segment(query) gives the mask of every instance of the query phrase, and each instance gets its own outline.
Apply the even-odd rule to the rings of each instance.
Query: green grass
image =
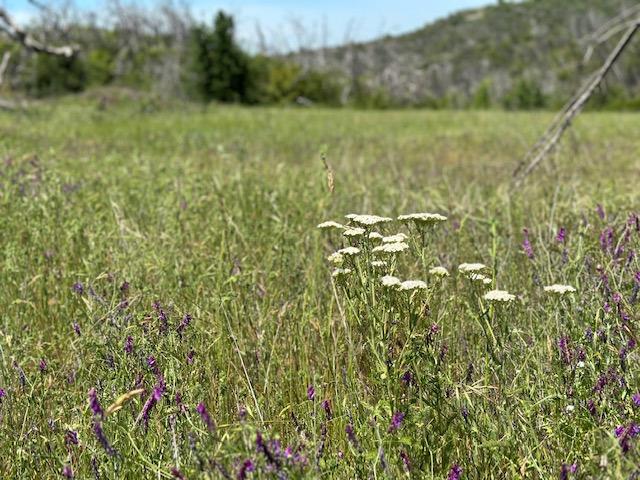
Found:
[[[509,191],[510,171],[551,119],[549,114],[486,112],[376,112],[183,107],[146,112],[135,103],[113,105],[103,112],[86,100],[43,104],[24,114],[0,113],[0,385],[7,393],[0,401],[0,470],[3,478],[60,478],[66,464],[80,478],[166,478],[176,466],[186,478],[237,477],[245,459],[256,463],[248,478],[446,478],[453,464],[463,467],[463,478],[555,478],[564,464],[578,463],[576,478],[622,478],[633,473],[640,458],[634,439],[624,454],[613,430],[639,418],[630,396],[640,390],[637,350],[626,345],[637,336],[638,303],[631,303],[639,260],[626,257],[640,245],[640,233],[627,221],[638,205],[640,115],[587,113],[578,119],[557,153],[518,191]],[[428,280],[430,289],[411,298],[384,291],[366,264],[366,244],[355,275],[333,283],[327,256],[344,243],[339,234],[317,231],[316,224],[354,212],[393,216],[414,211],[433,211],[448,215],[448,221],[428,232],[424,249],[417,243],[399,257],[397,276]],[[494,287],[519,295],[511,306],[489,307],[480,290],[456,272],[458,263],[477,261],[489,265]],[[86,395],[94,387],[103,408],[137,386],[146,391],[104,420],[92,415]],[[150,413],[147,426],[135,421],[161,375],[167,386]],[[273,444],[265,452],[255,448],[258,431],[266,442],[277,439],[293,449],[293,458],[278,458]],[[559,300],[543,294],[542,285],[571,283],[579,293]],[[610,225],[623,254],[600,248],[600,234]],[[118,454],[110,457],[93,434],[97,422]],[[446,266],[452,275],[440,284],[425,271],[436,264]],[[204,402],[217,427],[209,432],[195,407]],[[536,257],[529,259],[522,252],[523,228],[527,228]],[[329,192],[322,152],[335,173],[335,191]],[[406,414],[399,431],[388,432],[393,412]],[[602,307],[618,291],[624,299],[607,314]],[[194,318],[180,338],[175,329],[187,312]],[[568,337],[569,364],[564,363],[557,340]],[[78,432],[79,444],[65,443],[66,430]],[[154,305],[157,300],[168,318],[168,333]],[[601,395],[593,390],[602,374],[608,381]],[[567,230],[565,245],[554,240],[560,226]],[[400,452],[409,457],[412,471],[406,474]],[[349,442],[346,425],[352,425],[358,442]],[[123,350],[128,336],[133,337],[133,353]],[[307,400],[308,385],[315,386],[315,401]],[[599,219],[595,205],[602,204],[607,217]],[[386,232],[410,231],[394,223]],[[408,370],[413,379],[408,386],[401,378]],[[83,294],[72,291],[75,282],[83,284]],[[331,416],[320,404],[329,399]],[[630,350],[622,363],[620,349]],[[584,368],[576,365],[584,351]]]

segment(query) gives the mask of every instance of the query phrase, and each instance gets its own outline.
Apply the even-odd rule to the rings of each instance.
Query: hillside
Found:
[[[479,9],[462,11],[412,32],[398,36],[388,36],[372,42],[347,45],[332,49],[299,52],[291,57],[306,68],[336,71],[346,80],[348,96],[363,85],[377,90],[399,103],[422,103],[445,102],[449,104],[468,103],[530,103],[560,101],[576,88],[584,74],[598,67],[618,36],[599,47],[587,63],[582,63],[590,35],[610,19],[631,8],[639,8],[639,2],[625,0],[531,0],[517,3],[501,3]],[[637,39],[608,80],[606,96],[634,97],[638,93],[640,74],[639,39]]]

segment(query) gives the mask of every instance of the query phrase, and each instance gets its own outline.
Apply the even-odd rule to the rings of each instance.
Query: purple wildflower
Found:
[[[558,341],[558,346],[561,359],[565,364],[569,365],[571,362],[571,352],[569,346],[569,338],[566,336],[562,336]]]
[[[77,282],[73,284],[72,289],[74,292],[80,295],[82,295],[84,292],[84,287],[82,283],[78,282]]]
[[[408,370],[402,375],[401,379],[404,384],[408,387],[414,384],[414,380],[412,372]]]
[[[147,359],[147,364],[148,366],[155,375],[159,375],[159,371],[157,366],[157,362],[154,356],[149,356]]]
[[[63,477],[67,478],[68,479],[72,479],[73,477],[73,471],[70,465],[65,465],[63,468],[62,473]]]
[[[39,363],[39,368],[41,373],[45,373],[47,369],[47,363],[45,359],[43,358],[42,357]]]
[[[94,424],[93,429],[97,439],[104,449],[109,456],[115,456],[117,452],[115,450],[109,443],[106,437],[102,428],[102,425],[100,421],[95,421]]]
[[[321,406],[325,412],[328,419],[330,420],[332,417],[332,413],[330,400],[326,399],[321,402]]]
[[[73,430],[67,430],[65,434],[65,444],[70,445],[78,445],[78,433]]]
[[[155,386],[151,394],[143,406],[138,418],[142,418],[146,427],[148,422],[152,408],[153,408],[161,398],[164,392],[165,388],[164,380],[161,377],[158,382]]]
[[[133,337],[131,336],[127,336],[125,343],[124,349],[125,353],[130,355],[133,351],[134,348],[133,343]]]
[[[208,431],[212,431],[216,428],[205,405],[202,402],[197,405],[196,410],[199,413],[202,420],[205,424],[207,427]]]
[[[6,390],[2,388],[0,388],[0,403],[1,403],[3,399],[7,396]]]
[[[195,352],[194,350],[190,350],[187,354],[186,356],[186,360],[188,365],[192,365],[194,361]]]
[[[98,416],[103,417],[103,410],[97,397],[97,393],[95,388],[91,388],[88,393],[89,404],[94,416]]]
[[[77,336],[80,336],[81,334],[81,330],[79,324],[76,322],[74,322],[72,326],[73,326],[73,329]]]
[[[388,429],[388,433],[392,433],[397,431],[401,427],[405,414],[402,412],[398,411],[393,414],[392,419],[390,425]]]
[[[597,204],[596,211],[600,219],[603,220],[605,219],[605,213],[604,209],[601,204]]]
[[[563,464],[561,468],[560,477],[561,480],[568,480],[570,472],[571,473],[576,473],[578,468],[577,463],[570,464],[572,465]]]
[[[637,407],[640,407],[640,393],[636,393],[632,395],[632,400],[633,404]]]
[[[159,301],[155,301],[153,305],[154,310],[157,312],[160,323],[160,328],[159,326],[160,333],[166,333],[168,329],[168,318],[166,314],[162,308]]]
[[[556,241],[559,243],[564,243],[566,238],[566,231],[564,227],[560,227],[557,233],[556,237]]]
[[[313,385],[309,385],[307,389],[307,398],[309,401],[313,401],[315,397],[315,390]]]
[[[640,426],[633,422],[630,422],[627,426],[621,425],[617,427],[614,432],[615,436],[619,439],[619,444],[623,452],[623,453],[627,453],[631,448],[631,440],[636,437],[640,434]]]
[[[128,293],[130,288],[130,284],[128,281],[124,281],[121,285],[120,288],[120,292],[124,295],[126,296]]]
[[[610,227],[606,227],[602,232],[600,236],[600,243],[602,250],[606,252],[611,250],[613,246],[614,242],[614,230]]]
[[[587,403],[587,408],[590,414],[594,417],[598,416],[597,415],[597,409],[595,403],[596,402],[592,399],[589,399]]]
[[[183,334],[183,333],[187,326],[191,323],[192,319],[191,315],[187,313],[188,314],[185,314],[182,320],[178,326],[176,330],[181,339]]]
[[[246,480],[247,476],[247,474],[253,472],[255,469],[255,465],[251,459],[246,459],[242,464],[238,472],[237,477],[238,480]]]
[[[523,239],[522,247],[523,251],[525,254],[529,259],[533,259],[534,258],[534,254],[533,249],[531,243],[529,239],[529,232],[527,228],[524,228],[523,231],[524,238]]]
[[[459,465],[455,464],[453,464],[450,469],[448,475],[447,480],[460,480],[463,470]]]
[[[353,425],[350,423],[346,425],[345,430],[347,437],[349,441],[353,446],[355,448],[359,451],[359,445],[355,432]]]
[[[402,450],[400,453],[400,457],[403,463],[403,465],[406,471],[409,472],[411,471],[411,465],[409,457],[406,451]]]
[[[171,470],[171,474],[176,478],[180,480],[187,480],[177,467],[173,467]]]

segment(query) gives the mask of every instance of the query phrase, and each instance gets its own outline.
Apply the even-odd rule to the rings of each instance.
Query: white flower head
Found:
[[[398,242],[394,243],[387,243],[373,248],[372,252],[377,253],[396,253],[401,252],[409,248],[409,245],[403,242]]]
[[[468,273],[480,272],[481,271],[489,267],[481,263],[461,263],[458,268],[459,272],[467,274]]]
[[[375,215],[356,215],[350,219],[355,223],[366,226],[370,226],[388,222],[392,221],[392,219],[388,217],[383,217]]]
[[[351,256],[356,255],[360,253],[360,249],[359,248],[350,246],[339,250],[336,253],[340,254],[344,256]]]
[[[584,368],[585,366],[585,362],[583,361],[579,361],[579,363],[578,361],[576,365],[577,367],[578,368]]]
[[[333,278],[338,277],[350,274],[352,270],[348,268],[336,268],[332,273]]]
[[[358,237],[364,235],[365,231],[364,229],[360,228],[346,228],[348,229],[344,230],[343,235],[349,237]]]
[[[401,282],[399,289],[407,291],[421,289],[427,289],[427,285],[424,281],[418,280],[409,280]]]
[[[394,235],[388,236],[382,238],[383,243],[394,243],[403,242],[408,239],[407,235],[403,233],[399,233]]]
[[[381,260],[371,261],[371,266],[375,268],[382,268],[386,266],[387,266],[387,262]]]
[[[559,295],[563,295],[568,293],[572,293],[576,292],[576,289],[570,285],[554,284],[555,285],[545,286],[543,291],[550,293]]]
[[[430,274],[440,277],[445,277],[449,276],[449,273],[447,269],[441,266],[432,267],[429,271]]]
[[[403,222],[407,222],[411,221],[422,224],[434,224],[446,221],[447,217],[440,214],[434,213],[413,213],[397,216],[398,220]]]
[[[327,258],[328,261],[335,264],[340,264],[344,261],[344,256],[340,253],[339,252],[335,252],[330,255]]]
[[[381,240],[384,238],[383,235],[378,232],[370,232],[368,236],[369,239],[374,240]]]
[[[569,413],[573,412],[575,410],[575,406],[570,404],[566,406],[565,409],[566,412]]]
[[[354,218],[358,216],[358,214],[354,214],[353,213],[345,215],[345,218],[352,220]]]
[[[472,273],[468,275],[469,279],[476,282],[483,283],[484,285],[488,285],[492,283],[492,280],[484,275],[476,273]]]
[[[396,287],[401,285],[401,282],[397,277],[389,275],[384,275],[386,276],[381,277],[381,282],[383,286],[388,287]]]
[[[317,228],[322,229],[329,229],[331,228],[342,229],[346,228],[343,225],[333,221],[326,221],[317,225]]]
[[[502,290],[491,290],[485,294],[483,298],[489,301],[500,302],[504,302],[506,303],[515,300],[515,295],[511,294],[506,291]]]

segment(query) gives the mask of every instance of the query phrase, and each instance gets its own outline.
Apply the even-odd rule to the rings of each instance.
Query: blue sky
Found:
[[[330,44],[340,43],[347,37],[352,40],[367,40],[386,34],[396,34],[418,28],[429,22],[461,9],[472,8],[497,2],[492,0],[308,0],[185,0],[197,18],[206,18],[219,9],[224,9],[235,15],[241,40],[246,44],[256,44],[256,24],[260,25],[270,43],[281,48],[297,48],[301,42],[307,46],[318,46],[322,41],[323,24]],[[29,18],[32,8],[26,0],[0,0],[0,4],[8,8],[16,18],[23,21]],[[102,0],[75,0],[75,5],[82,9],[97,10],[103,5]],[[137,1],[123,0],[123,3],[153,5],[153,0]],[[304,35],[297,34],[294,26],[296,22],[304,27]]]

